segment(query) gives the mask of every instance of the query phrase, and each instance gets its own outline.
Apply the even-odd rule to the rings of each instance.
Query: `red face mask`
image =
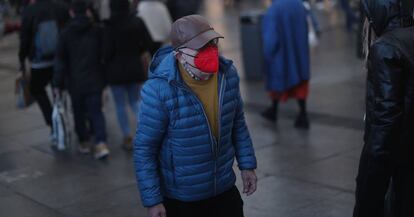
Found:
[[[199,50],[198,54],[194,57],[194,63],[197,69],[198,69],[203,72],[207,73],[211,73],[213,74],[218,72],[219,66],[219,59],[218,48],[217,46],[213,46],[211,45]]]

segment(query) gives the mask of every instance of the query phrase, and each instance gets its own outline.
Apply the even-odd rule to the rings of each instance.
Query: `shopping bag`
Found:
[[[62,94],[61,96],[57,96],[54,103],[53,108],[52,116],[53,136],[54,143],[57,149],[57,150],[61,151],[68,150],[70,146],[71,142],[72,132],[72,127],[71,129],[69,118],[67,106],[67,94]]]
[[[16,105],[18,109],[23,109],[31,105],[34,101],[30,93],[29,84],[29,83],[25,77],[23,76],[21,76],[16,79],[15,84]]]
[[[310,29],[308,34],[309,44],[311,48],[317,47],[319,43],[319,40],[317,36],[315,31],[312,29]]]

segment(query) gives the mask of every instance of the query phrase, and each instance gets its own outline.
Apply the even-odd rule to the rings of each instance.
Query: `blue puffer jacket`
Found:
[[[135,140],[134,155],[134,160],[138,185],[141,193],[142,202],[145,207],[149,207],[162,203],[164,197],[185,201],[196,201],[210,198],[228,190],[235,184],[236,177],[233,168],[234,158],[237,158],[239,170],[256,169],[256,160],[250,136],[245,121],[243,110],[243,104],[239,89],[239,77],[231,61],[220,57],[219,87],[220,113],[220,136],[216,140],[212,134],[202,104],[193,92],[184,83],[177,69],[176,61],[171,46],[158,51],[150,67],[150,75],[141,92],[142,101],[140,107],[139,122]]]

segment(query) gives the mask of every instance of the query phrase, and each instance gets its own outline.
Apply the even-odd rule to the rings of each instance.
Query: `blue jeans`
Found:
[[[76,91],[72,91],[70,95],[71,95],[73,111],[74,114],[75,128],[80,143],[88,141],[90,137],[90,133],[94,135],[94,143],[98,144],[102,142],[106,143],[106,125],[104,115],[102,111],[102,92],[90,93],[76,93]],[[88,130],[88,124],[90,128]]]
[[[127,96],[128,98],[129,104],[137,118],[138,116],[138,106],[140,98],[140,90],[141,86],[138,84],[130,84],[126,85],[112,85],[111,88],[116,108],[117,115],[119,124],[121,128],[124,137],[131,137],[131,130],[129,124],[127,112]]]
[[[357,18],[354,11],[352,9],[350,5],[349,0],[340,0],[340,2],[341,6],[345,13],[346,17],[346,26],[348,30],[351,30],[352,26],[357,20]]]
[[[321,32],[321,29],[319,21],[314,12],[313,9],[309,9],[311,10],[308,10],[308,14],[310,17],[312,24],[313,27],[316,32]]]

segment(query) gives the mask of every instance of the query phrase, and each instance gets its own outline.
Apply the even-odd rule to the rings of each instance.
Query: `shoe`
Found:
[[[99,144],[95,146],[94,155],[95,159],[102,159],[108,156],[110,152],[106,144],[104,143],[99,143]]]
[[[124,140],[122,144],[122,148],[128,151],[134,150],[133,149],[133,140],[132,138],[128,136],[129,137],[124,138]]]
[[[261,115],[264,118],[272,122],[276,122],[277,119],[276,112],[273,108],[268,108],[268,109],[262,112]]]
[[[57,145],[57,141],[53,133],[52,132],[49,136],[50,143],[52,147],[56,147]]]
[[[78,151],[82,154],[90,154],[91,150],[90,143],[88,142],[81,142],[78,147]]]
[[[298,116],[294,124],[295,127],[299,129],[306,129],[306,130],[310,128],[310,123],[308,118],[307,115],[302,114]]]

